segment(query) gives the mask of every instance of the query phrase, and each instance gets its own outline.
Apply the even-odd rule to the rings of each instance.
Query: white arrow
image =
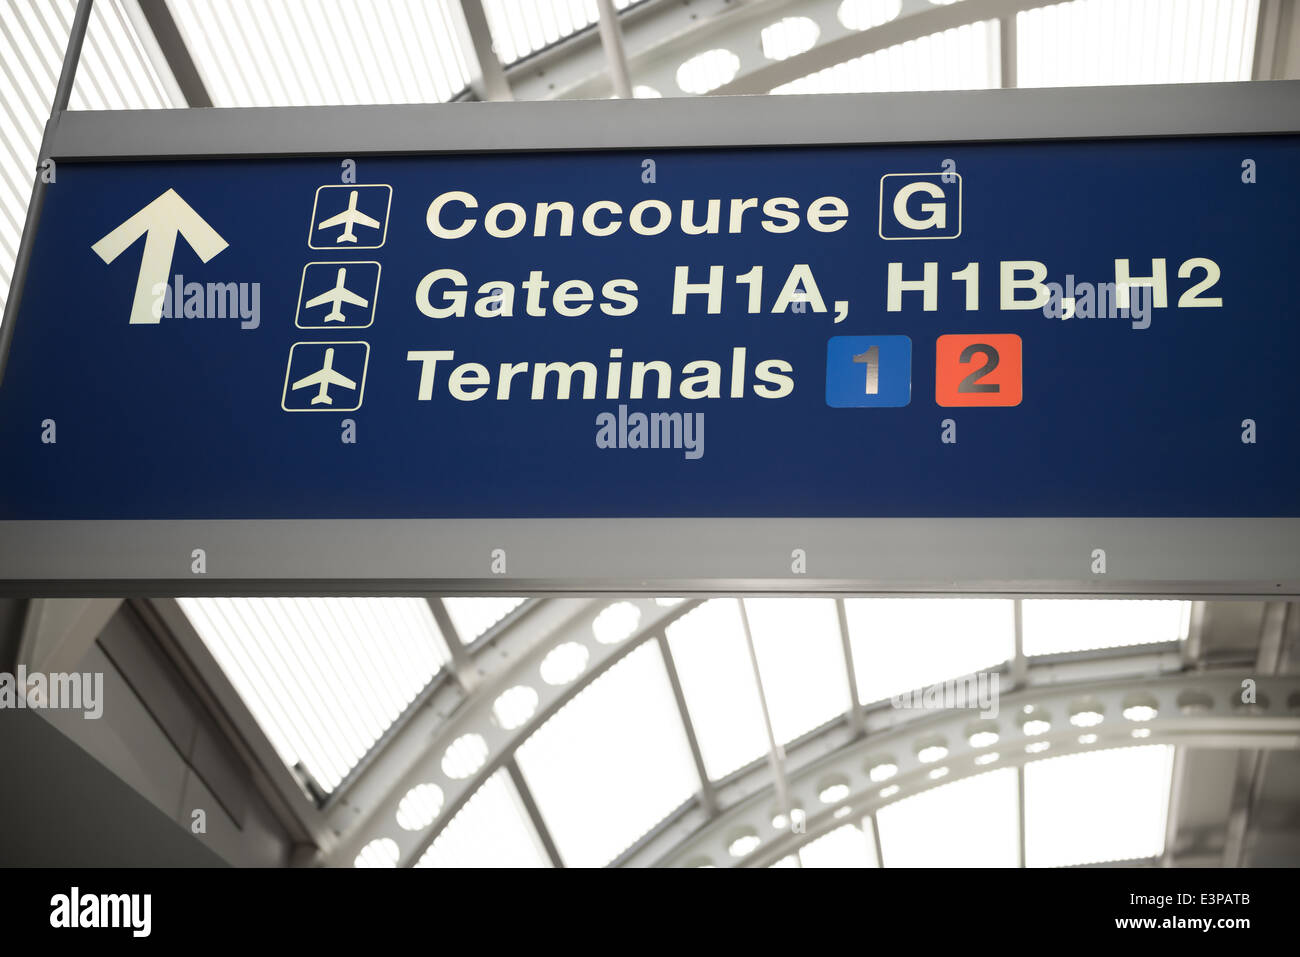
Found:
[[[162,194],[94,244],[91,249],[106,263],[111,263],[143,234],[146,238],[130,319],[131,324],[155,324],[160,321],[163,296],[170,277],[171,267],[178,233],[183,236],[199,257],[205,263],[225,249],[228,243],[171,188]]]

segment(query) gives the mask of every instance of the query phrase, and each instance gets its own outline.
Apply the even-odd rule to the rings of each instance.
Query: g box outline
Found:
[[[881,175],[880,188],[878,212],[878,234],[881,239],[889,241],[910,240],[930,240],[955,239],[961,235],[963,227],[962,218],[963,183],[961,173],[939,171],[929,172],[891,173]],[[914,235],[886,235],[884,231],[884,205],[886,180],[898,177],[942,177],[951,176],[956,177],[957,193],[956,201],[957,223],[956,232],[949,235],[938,235],[924,231],[911,231],[919,233]],[[939,188],[944,191],[943,202],[951,208],[951,200],[943,184]]]

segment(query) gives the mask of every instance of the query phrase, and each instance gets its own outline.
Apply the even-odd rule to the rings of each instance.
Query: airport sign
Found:
[[[773,135],[680,148],[583,146],[574,117],[609,115],[610,104],[564,104],[575,142],[565,150],[519,140],[510,150],[455,149],[460,107],[443,108],[451,134],[439,150],[294,151],[287,140],[266,155],[70,155],[60,159],[35,234],[0,397],[0,579],[31,583],[125,579],[173,590],[182,582],[449,583],[495,590],[713,583],[730,587],[961,588],[1132,591],[1225,587],[1249,541],[1264,547],[1238,589],[1292,588],[1300,575],[1300,381],[1286,357],[1300,354],[1289,276],[1298,251],[1300,135],[1217,126],[1123,138],[1014,135],[959,140],[857,135],[834,142],[783,142]],[[168,143],[167,115],[127,119]],[[910,102],[941,117],[952,105],[938,95]],[[807,104],[772,98],[775,115]]]

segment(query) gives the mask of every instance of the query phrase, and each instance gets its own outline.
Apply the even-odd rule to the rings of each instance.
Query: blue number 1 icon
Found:
[[[909,404],[911,395],[911,343],[909,337],[898,335],[876,336],[837,336],[829,339],[827,357],[826,401],[829,406],[839,408],[872,407],[901,407]]]

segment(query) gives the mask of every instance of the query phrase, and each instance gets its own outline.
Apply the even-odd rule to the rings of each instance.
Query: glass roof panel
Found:
[[[799,858],[803,868],[878,868],[874,841],[871,832],[871,820],[868,816],[859,822],[846,824],[810,842],[799,850]]]
[[[1163,852],[1172,773],[1173,748],[1165,744],[1101,750],[1034,761],[1025,766],[1026,866],[1051,867],[1159,857]]]
[[[1002,768],[934,788],[882,807],[877,814],[884,867],[1014,867],[1018,865],[1018,787],[1015,768]]]
[[[541,843],[533,830],[518,795],[507,773],[503,770],[495,773],[475,792],[445,827],[415,866],[441,868],[484,868],[488,867],[537,868],[550,866]]]
[[[287,766],[301,765],[324,791],[331,792],[450,658],[426,600],[414,598],[180,598],[181,608]]]
[[[835,601],[827,598],[748,598],[745,602],[775,736],[778,742],[784,744],[848,711],[850,704],[846,666]]]
[[[1089,599],[1043,600],[1030,598],[1022,603],[1023,652],[1027,656],[1080,651],[1183,640],[1187,637],[1191,603],[1187,601]]]
[[[484,0],[484,5],[497,56],[504,65],[508,65],[596,23],[599,18],[596,0]],[[615,10],[621,11],[632,5],[633,0],[614,0]]]
[[[669,645],[709,778],[716,780],[766,754],[768,749],[761,708],[736,599],[713,599],[702,604],[667,627]]]
[[[603,866],[689,798],[700,786],[657,642],[646,642],[625,656],[583,690],[524,742],[517,752],[517,761],[566,866]]]
[[[843,62],[773,88],[773,94],[798,94],[981,89],[1000,86],[1000,37],[997,20],[975,22],[893,46]]]
[[[1014,602],[1003,599],[846,599],[845,604],[859,693],[863,704],[877,702],[904,691],[922,688],[939,681],[997,667],[1014,655]]]
[[[1044,87],[1228,81],[1251,80],[1259,6],[1258,0],[1074,0],[1017,13],[1017,82],[1020,87]]]
[[[470,75],[449,0],[278,0],[273,4],[250,0],[169,0],[169,6],[215,107],[286,106],[445,102],[467,87]]]

